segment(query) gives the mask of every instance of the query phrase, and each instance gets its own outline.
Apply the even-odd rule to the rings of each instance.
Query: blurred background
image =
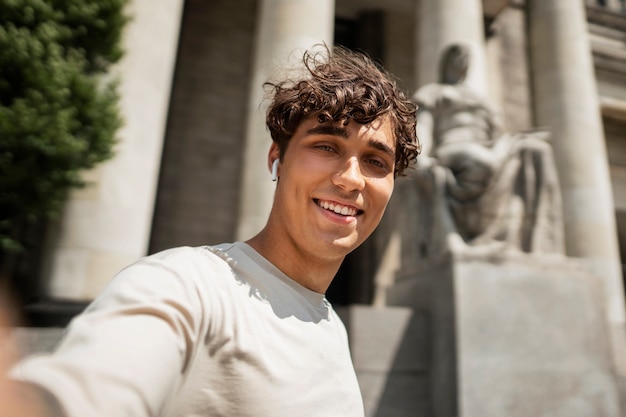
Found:
[[[599,294],[589,303],[592,333],[568,328],[567,321],[556,321],[547,335],[564,334],[562,341],[542,339],[537,349],[570,344],[569,331],[586,347],[558,378],[539,366],[540,384],[514,375],[508,391],[482,398],[499,384],[479,385],[465,366],[473,357],[465,349],[461,291],[448,290],[451,338],[437,337],[434,307],[394,301],[386,295],[399,276],[428,273],[413,269],[420,245],[406,232],[420,227],[410,178],[400,179],[390,209],[376,233],[345,261],[327,295],[343,315],[351,336],[368,416],[438,416],[471,415],[475,409],[484,415],[624,415],[625,331],[623,264],[626,254],[626,3],[622,0],[87,0],[0,0],[0,253],[2,285],[12,297],[13,311],[29,350],[49,349],[72,317],[83,309],[119,270],[143,256],[174,246],[211,244],[247,239],[262,228],[271,204],[273,189],[265,158],[271,141],[264,127],[263,81],[282,75],[284,67],[297,63],[302,51],[320,42],[364,51],[397,77],[399,86],[411,97],[419,87],[437,81],[440,52],[453,43],[465,43],[472,53],[467,85],[488,99],[498,111],[506,132],[526,132],[540,128],[550,131],[563,199],[565,256],[582,262]],[[512,312],[504,327],[515,326],[517,304],[502,300],[486,316],[499,317],[500,309]],[[544,396],[535,387],[565,383],[569,390]],[[531,256],[522,263],[538,265],[538,270],[558,270]],[[490,335],[480,323],[471,328],[477,338]],[[511,331],[511,344],[529,335]],[[467,392],[466,385],[477,383],[483,393]],[[500,371],[509,369],[513,360],[500,362]],[[556,297],[549,304],[555,309],[563,299]],[[437,356],[443,342],[448,356]]]

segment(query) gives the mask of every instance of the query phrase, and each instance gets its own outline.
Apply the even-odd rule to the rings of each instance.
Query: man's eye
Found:
[[[321,150],[330,152],[334,152],[334,148],[329,145],[323,144],[319,145],[316,146],[316,147]]]
[[[381,168],[385,168],[386,166],[387,165],[379,160],[375,159],[369,159],[367,162],[374,166]]]
[[[374,158],[370,158],[365,161],[376,170],[379,172],[384,172],[386,173],[390,171],[390,168],[388,163],[379,159]]]

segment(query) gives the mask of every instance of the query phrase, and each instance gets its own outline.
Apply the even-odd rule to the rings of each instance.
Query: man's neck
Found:
[[[343,258],[332,261],[317,259],[309,254],[301,251],[293,245],[286,245],[279,239],[275,238],[265,230],[246,242],[249,245],[289,277],[304,287],[321,294],[325,294],[340,266]]]

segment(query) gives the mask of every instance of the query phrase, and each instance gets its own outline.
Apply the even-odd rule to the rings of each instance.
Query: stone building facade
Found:
[[[265,157],[270,140],[263,126],[262,85],[292,52],[322,42],[366,50],[393,73],[410,96],[419,86],[435,80],[438,56],[449,43],[462,41],[470,46],[475,64],[467,81],[499,107],[506,130],[523,131],[545,126],[551,131],[563,197],[567,256],[585,259],[594,274],[602,277],[603,299],[618,383],[626,374],[626,359],[618,359],[626,346],[622,263],[626,258],[626,4],[620,0],[284,0],[132,0],[129,10],[133,17],[126,36],[127,55],[117,69],[122,81],[122,109],[126,120],[114,160],[86,174],[93,185],[73,195],[48,247],[43,289],[48,299],[90,300],[117,271],[140,256],[173,246],[211,244],[245,238],[262,228],[273,194]],[[377,315],[368,306],[385,307],[385,291],[403,265],[401,244],[396,237],[393,220],[387,216],[374,236],[346,260],[327,297],[345,309],[348,327],[391,320],[407,325],[420,335],[425,323],[408,319],[405,310],[391,310]],[[421,401],[409,412],[378,405],[383,395],[375,377],[364,383],[369,415],[454,415],[453,411],[434,412],[432,401]],[[416,373],[428,367],[420,364],[428,348],[416,341]],[[365,344],[366,332],[353,335]]]
[[[394,0],[379,6],[376,2],[339,0],[335,2],[263,2],[240,0],[236,2],[196,2],[190,0],[146,6],[137,0],[130,6],[134,19],[127,34],[127,57],[118,69],[123,81],[123,109],[126,121],[115,160],[87,175],[93,186],[74,195],[52,249],[50,294],[77,299],[91,298],[115,269],[142,255],[174,245],[222,242],[250,234],[261,226],[271,193],[271,183],[255,196],[256,185],[252,180],[251,191],[244,194],[245,174],[251,168],[245,160],[249,142],[260,143],[255,151],[265,152],[269,139],[261,127],[252,132],[253,119],[261,114],[260,82],[269,76],[271,58],[277,60],[292,51],[320,41],[341,43],[368,51],[394,73],[409,95],[434,77],[438,51],[450,40],[475,38],[480,59],[472,81],[500,107],[506,128],[514,132],[546,125],[546,116],[537,115],[538,86],[533,85],[532,51],[546,47],[540,37],[536,49],[530,45],[528,5],[521,1],[452,2],[429,2],[438,6],[428,9],[428,1]],[[626,21],[621,2],[586,2],[585,43],[591,46],[593,85],[603,127],[603,144],[610,173],[612,213],[617,220],[612,232],[624,239],[626,201],[623,142],[626,95],[623,40]],[[441,23],[428,24],[451,14],[449,25],[467,28],[471,14],[475,14],[473,34],[448,34]],[[304,21],[316,15],[311,35],[303,22],[277,23],[270,19],[295,20],[289,13]],[[252,176],[262,185],[265,168],[261,160]],[[574,73],[576,64],[564,62],[564,71]],[[263,25],[274,25],[262,42]],[[474,12],[461,9],[475,3]],[[586,151],[589,139],[580,147]],[[113,267],[101,268],[100,262]],[[367,301],[351,298],[346,301]]]

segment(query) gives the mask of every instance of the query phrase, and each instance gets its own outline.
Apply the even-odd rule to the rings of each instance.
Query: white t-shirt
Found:
[[[27,358],[12,372],[20,379],[42,385],[60,400],[69,417],[215,416],[242,417],[297,416],[360,417],[364,415],[362,400],[350,355],[345,327],[323,295],[306,289],[285,275],[244,242],[208,247],[171,249],[145,258],[120,272],[103,292],[85,311],[71,322],[64,338],[54,353]]]

